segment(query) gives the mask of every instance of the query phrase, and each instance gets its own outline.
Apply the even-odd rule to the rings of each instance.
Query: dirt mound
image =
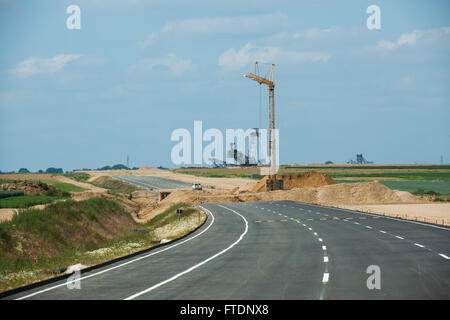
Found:
[[[381,183],[375,181],[373,182],[351,183],[347,184],[343,183],[338,184],[336,183],[328,185],[316,187],[301,187],[288,190],[282,190],[271,192],[251,192],[239,193],[225,192],[218,190],[204,190],[200,191],[190,190],[177,190],[173,192],[161,202],[153,201],[145,204],[143,209],[139,211],[138,218],[142,221],[146,221],[163,212],[173,204],[182,203],[200,204],[205,203],[245,202],[266,201],[276,201],[287,200],[335,206],[340,205],[373,204],[417,203],[423,202],[418,198],[409,193],[390,189]],[[331,181],[325,178],[325,181],[331,183]]]
[[[2,184],[2,189],[9,191],[24,191],[24,195],[33,195],[31,196],[39,195],[43,196],[48,195],[61,196],[63,192],[57,189],[51,185],[41,182],[23,181],[18,182]]]
[[[408,192],[404,192],[390,189],[384,185],[378,182],[367,182],[365,183],[350,183],[348,184],[344,183],[336,185],[322,187],[318,190],[317,199],[319,203],[357,204],[373,204],[388,203],[411,202],[421,201],[419,199]]]
[[[238,195],[235,195],[230,192],[226,192],[212,189],[204,189],[202,190],[175,190],[162,201],[149,200],[148,202],[139,201],[143,207],[139,212],[137,216],[138,221],[144,222],[163,212],[172,205],[182,203],[198,204],[205,203],[237,202],[241,201]]]
[[[378,204],[401,203],[419,203],[422,201],[408,192],[404,192],[396,190],[392,190],[376,181],[374,182],[350,183],[349,184],[343,183],[317,187],[308,187],[296,188],[286,191],[264,192],[259,193],[243,194],[239,196],[242,201],[263,201],[288,200],[328,205],[345,204]]]
[[[336,184],[336,183],[332,178],[325,174],[315,171],[308,171],[301,174],[295,175],[277,175],[277,179],[283,179],[283,186],[284,190],[289,190],[294,188],[307,187],[315,187]],[[268,177],[267,175],[263,178],[249,191],[254,192],[265,192],[265,182]]]

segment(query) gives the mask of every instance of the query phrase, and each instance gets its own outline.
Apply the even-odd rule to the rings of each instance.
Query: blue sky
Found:
[[[54,0],[26,1],[0,0],[0,170],[7,171],[25,167],[33,171],[53,166],[71,170],[75,168],[95,168],[109,164],[124,163],[128,153],[132,166],[173,166],[169,155],[176,142],[169,141],[172,130],[185,128],[193,132],[193,120],[203,120],[203,129],[249,128],[259,126],[259,85],[241,76],[251,71],[255,60],[275,64],[275,90],[276,124],[280,131],[280,160],[281,164],[302,163],[345,162],[358,153],[377,163],[438,163],[442,154],[446,163],[450,158],[450,4],[446,1],[236,1],[104,0],[68,1]],[[73,3],[81,8],[81,30],[68,30],[66,8]],[[381,30],[368,30],[366,8],[373,3],[381,8]],[[263,108],[261,126],[267,127],[267,89],[262,88]]]

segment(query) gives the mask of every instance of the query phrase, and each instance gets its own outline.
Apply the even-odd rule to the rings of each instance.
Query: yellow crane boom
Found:
[[[275,142],[275,137],[274,133],[275,127],[274,99],[274,86],[275,88],[274,79],[274,64],[272,64],[270,72],[269,79],[264,78],[259,75],[259,64],[256,60],[255,65],[255,74],[248,73],[244,76],[259,83],[267,85],[269,93],[269,164],[270,168],[269,175],[269,188],[268,186],[269,191],[277,190],[277,181],[276,174],[272,174],[272,169],[275,165],[276,157],[274,154],[275,150],[274,146]]]

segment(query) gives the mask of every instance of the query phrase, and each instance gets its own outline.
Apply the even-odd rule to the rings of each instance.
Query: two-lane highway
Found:
[[[275,202],[207,204],[202,205],[210,216],[206,224],[190,236],[145,254],[96,270],[81,275],[81,289],[68,289],[65,280],[8,297],[16,299],[258,299],[450,299],[450,232],[448,228],[405,221],[344,210],[287,201]],[[367,280],[372,274],[374,265],[380,270],[380,289],[368,289]]]

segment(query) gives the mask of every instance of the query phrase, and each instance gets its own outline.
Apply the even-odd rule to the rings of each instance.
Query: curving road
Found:
[[[142,255],[96,270],[81,275],[80,289],[68,289],[65,280],[8,297],[12,299],[233,299],[450,299],[450,229],[442,227],[343,210],[287,201],[273,202],[212,204],[203,205],[209,216],[205,225],[188,237]],[[368,290],[367,279],[373,274],[366,271],[371,264],[379,267],[381,288]]]

